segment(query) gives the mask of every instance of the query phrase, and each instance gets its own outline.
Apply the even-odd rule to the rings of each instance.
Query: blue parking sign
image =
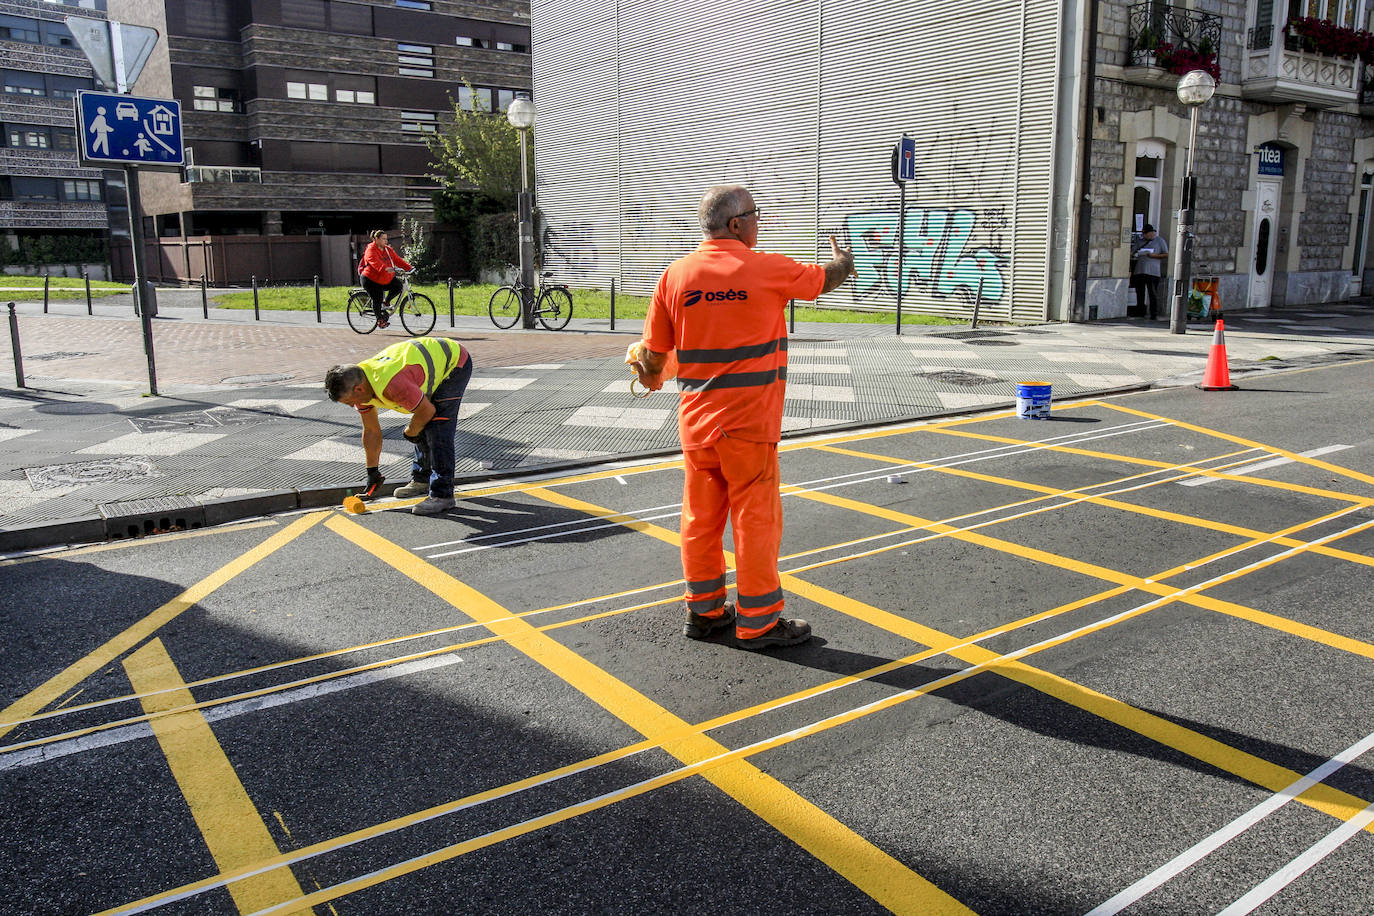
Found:
[[[76,97],[76,111],[82,159],[91,164],[119,164],[181,168],[184,164],[180,103],[175,100],[142,98],[119,94],[83,91]]]

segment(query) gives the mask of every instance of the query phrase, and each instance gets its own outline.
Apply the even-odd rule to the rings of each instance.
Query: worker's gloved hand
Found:
[[[408,441],[416,445],[423,445],[425,440],[424,441],[423,428],[420,433],[412,435],[408,432],[403,430],[403,437]]]
[[[380,472],[378,467],[367,467],[367,475],[368,485],[360,495],[364,501],[376,498],[379,490],[384,481],[384,477]]]

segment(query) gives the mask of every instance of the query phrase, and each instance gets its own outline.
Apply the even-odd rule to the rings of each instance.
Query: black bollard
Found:
[[[971,328],[976,329],[978,325],[979,308],[981,303],[981,297],[983,289],[984,278],[980,277],[979,284],[972,311]]]
[[[24,381],[21,350],[17,317],[15,310],[15,302],[11,301],[8,305],[8,311],[12,350],[15,367],[16,387],[21,388],[25,387]]]
[[[318,275],[313,277],[315,300],[315,307],[317,323],[322,323],[321,309],[320,288],[320,279]]]
[[[85,292],[88,314],[93,316],[93,309],[90,282],[88,272],[84,267],[82,271],[85,287]]]
[[[454,289],[454,282],[451,277],[446,280],[448,290],[449,306],[450,328],[455,328],[455,312]]]
[[[49,289],[50,277],[45,272],[44,277],[44,295],[43,310],[44,314],[47,314],[49,310]]]
[[[207,291],[206,274],[201,274],[200,282],[202,297],[202,306],[203,318],[208,320],[208,295]]]
[[[259,305],[259,295],[256,275],[252,275],[251,278],[252,291],[253,295],[255,321],[260,320]]]
[[[795,334],[795,299],[789,301],[789,334]]]
[[[610,304],[609,308],[610,314],[610,330],[615,331],[615,314],[616,282],[614,276],[611,280],[610,291]]]

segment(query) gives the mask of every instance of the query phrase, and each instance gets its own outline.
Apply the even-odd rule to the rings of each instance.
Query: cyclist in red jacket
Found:
[[[410,272],[414,268],[388,245],[388,235],[386,230],[377,229],[369,233],[372,241],[366,248],[359,265],[359,272],[363,286],[371,297],[379,328],[386,328],[389,323],[387,313],[382,304],[383,293],[387,295],[385,304],[389,307],[403,290],[403,284],[396,274],[397,269]]]

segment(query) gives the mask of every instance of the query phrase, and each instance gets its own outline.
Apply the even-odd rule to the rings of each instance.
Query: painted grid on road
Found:
[[[750,762],[773,750],[839,729],[973,677],[992,673],[1274,793],[1246,823],[1253,823],[1292,800],[1338,820],[1331,840],[1294,856],[1301,865],[1245,890],[1233,912],[1248,912],[1369,823],[1368,800],[1339,791],[1323,780],[1370,748],[1366,738],[1310,774],[1301,774],[1024,661],[1035,655],[1106,632],[1164,607],[1185,605],[1365,659],[1374,659],[1374,644],[1213,597],[1218,587],[1304,554],[1368,570],[1374,560],[1341,544],[1374,526],[1360,514],[1374,504],[1374,479],[1337,465],[1112,404],[1086,403],[1072,408],[1116,419],[1104,427],[1035,441],[980,431],[990,418],[930,424],[902,431],[882,430],[785,446],[786,451],[842,456],[861,467],[849,475],[788,485],[786,497],[882,521],[887,529],[858,543],[826,544],[782,558],[787,593],[914,643],[917,651],[863,671],[696,723],[683,720],[549,637],[550,632],[678,601],[679,580],[535,609],[505,608],[448,573],[457,554],[491,545],[468,542],[403,548],[347,516],[319,512],[295,522],[0,713],[0,736],[21,724],[58,730],[0,747],[0,769],[38,764],[46,753],[118,729],[153,727],[174,771],[217,750],[169,737],[231,703],[502,641],[515,646],[646,736],[643,741],[566,766],[568,772],[607,764],[655,747],[670,751],[681,765],[660,775],[470,840],[448,845],[308,894],[291,878],[291,866],[515,792],[531,791],[561,774],[556,770],[285,853],[214,834],[223,824],[202,827],[221,872],[111,912],[137,912],[228,885],[245,913],[264,906],[321,904],[700,775],[895,912],[965,912],[964,904]],[[157,650],[159,628],[320,522],[474,620],[444,632],[398,636],[393,646],[485,628],[493,634],[255,691],[193,701],[191,692],[244,675],[243,671],[183,684]],[[818,584],[817,572],[923,545],[956,542],[1069,572],[1100,583],[1090,595],[970,634],[958,636]],[[995,534],[1020,519],[1084,506],[1200,529],[1228,539],[1217,551],[1145,576],[1061,554]],[[1224,480],[1327,501],[1329,509],[1270,531],[1150,506],[1136,496],[1201,478]],[[612,525],[676,546],[675,505],[647,511],[601,506],[575,495],[589,481],[674,470],[677,462],[466,492],[466,500],[515,495],[568,509],[585,519],[581,526]],[[844,494],[855,483],[921,475],[1019,490],[1024,496],[966,515],[929,519]],[[707,735],[836,694],[942,654],[966,666],[941,678],[807,721],[741,745],[723,744]],[[146,713],[62,732],[63,717],[95,707],[53,705],[97,670],[122,658]],[[1129,466],[1130,473],[1104,473],[1096,484],[1069,490],[993,472],[1000,461],[1042,452],[1090,465]],[[1211,440],[1216,451],[1187,465],[1132,456],[1130,437],[1162,430]],[[1115,912],[1151,892],[1225,842],[1222,831],[1104,901],[1093,913]],[[1336,476],[1350,491],[1243,474],[1268,456]],[[957,438],[969,448],[925,461],[886,453],[901,438]],[[1000,652],[983,647],[1024,630],[1035,638]],[[573,617],[579,605],[622,604],[592,617]],[[193,785],[182,783],[189,799],[224,787]],[[1124,595],[1135,602],[1120,611],[1111,603]],[[543,614],[564,618],[537,627]],[[801,806],[801,819],[783,813]]]

